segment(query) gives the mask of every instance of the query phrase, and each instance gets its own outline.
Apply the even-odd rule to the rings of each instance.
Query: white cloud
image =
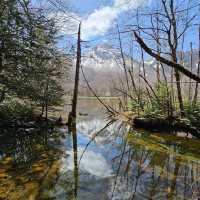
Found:
[[[114,0],[114,2],[112,6],[106,6],[94,11],[88,16],[81,19],[77,14],[73,13],[67,13],[65,14],[61,12],[59,12],[55,15],[57,20],[58,27],[61,31],[63,33],[67,34],[71,34],[75,32],[77,32],[78,26],[78,21],[74,19],[82,20],[82,39],[87,40],[93,37],[97,36],[101,36],[105,34],[113,25],[119,14],[126,11],[133,9],[135,9],[141,5],[148,0]]]
[[[111,166],[108,164],[106,159],[99,153],[97,153],[93,151],[88,150],[86,151],[84,153],[84,148],[80,147],[78,149],[78,161],[80,160],[81,156],[83,157],[82,158],[80,162],[79,169],[80,171],[89,173],[91,175],[95,176],[99,178],[104,178],[111,177],[113,172]],[[67,152],[68,157],[67,158],[63,158],[62,160],[63,166],[62,164],[61,171],[62,173],[66,173],[69,169],[69,171],[73,171],[74,169],[74,153],[72,150]]]
[[[98,10],[96,10],[84,20],[83,19],[82,30],[82,35],[83,39],[88,39],[91,37],[99,35],[102,35],[106,33],[112,25],[115,19],[117,18],[118,14],[117,10],[112,7],[103,7],[102,9]]]
[[[141,4],[145,2],[145,0],[115,0],[114,2],[114,6],[115,8],[120,10],[120,12],[136,8],[140,6]]]
[[[95,36],[100,36],[105,34],[113,25],[119,14],[125,11],[127,11],[131,9],[135,9],[141,5],[148,0],[115,0],[113,6],[108,6],[101,8],[98,10],[96,10],[92,13],[85,19],[83,20],[82,33],[82,38],[84,39],[88,39]]]

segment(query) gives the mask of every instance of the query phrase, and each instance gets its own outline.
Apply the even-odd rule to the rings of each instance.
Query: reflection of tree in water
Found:
[[[31,166],[31,164],[38,156],[43,150],[48,149],[48,142],[47,137],[51,134],[47,131],[49,130],[29,131],[29,132],[25,130],[21,129],[16,132],[13,130],[9,130],[9,133],[1,138],[1,141],[0,146],[2,151],[4,151],[3,153],[8,156],[8,155],[12,157],[16,166],[22,167],[23,165],[27,165]]]
[[[180,199],[188,199],[192,197],[191,185],[194,180],[194,177],[199,177],[200,173],[199,168],[200,167],[198,162],[194,160],[186,160],[178,153],[183,152],[180,146],[168,146],[175,151],[173,152],[167,151],[159,149],[154,149],[146,143],[142,144],[142,140],[140,144],[128,140],[128,146],[126,142],[123,144],[125,148],[114,160],[114,166],[118,166],[116,171],[116,175],[113,181],[113,187],[114,189],[111,195],[111,199],[130,199],[128,200],[137,199],[168,199],[170,200],[179,198]]]
[[[71,136],[72,145],[68,144],[68,146],[72,146],[72,149],[68,149],[68,155],[69,157],[65,160],[63,164],[66,168],[62,170],[62,176],[59,181],[58,186],[59,189],[56,191],[59,193],[63,196],[65,195],[67,199],[89,199],[93,200],[95,198],[99,198],[108,199],[107,196],[106,191],[108,188],[108,176],[111,176],[111,171],[112,170],[105,168],[109,166],[103,156],[99,153],[97,153],[88,149],[91,144],[94,144],[97,137],[102,137],[105,133],[109,126],[114,122],[110,121],[102,128],[102,127],[98,130],[92,136],[88,141],[88,143],[82,146],[77,147],[77,131],[75,126],[69,128],[69,132]],[[73,166],[70,166],[71,162],[73,162]],[[108,170],[108,172],[103,172],[103,170]],[[101,167],[106,167],[102,169]],[[61,190],[64,191],[60,193]],[[105,135],[108,136],[110,135]]]
[[[50,197],[51,195],[49,192],[54,185],[58,176],[58,172],[60,165],[59,159],[63,152],[56,148],[56,146],[60,142],[61,134],[55,131],[51,132],[47,132],[46,130],[42,130],[34,131],[36,130],[26,131],[22,130],[16,133],[13,129],[13,132],[9,131],[9,133],[1,138],[0,143],[0,147],[4,154],[4,157],[1,161],[0,165],[1,169],[0,171],[5,178],[0,177],[0,199],[18,200],[25,199],[37,199],[45,197]],[[6,190],[6,193],[1,191]]]
[[[77,135],[76,124],[73,124],[73,126],[69,127],[69,131],[72,136],[73,148],[73,158],[74,162],[73,175],[74,175],[73,180],[74,178],[73,185],[73,191],[74,191],[72,196],[76,199],[78,198],[79,180],[79,166],[81,165],[81,161],[83,158],[85,153],[87,153],[87,150],[89,146],[93,141],[94,143],[95,138],[101,134],[102,134],[106,133],[104,132],[113,122],[114,121],[110,121],[102,128],[95,133],[94,134],[88,143],[84,148],[81,154],[78,159],[77,139]],[[87,180],[86,176],[85,178],[85,182]],[[84,176],[84,174],[82,174],[80,175]],[[83,188],[84,186],[82,185],[81,187]],[[87,176],[89,176],[88,174]]]
[[[66,148],[69,148],[61,166],[69,166],[69,161],[73,164],[72,168],[68,168],[66,172],[61,171],[53,187],[53,191],[49,197],[63,199],[88,199],[92,200],[96,197],[100,199],[112,200],[119,199],[125,200],[140,199],[188,199],[192,197],[193,188],[191,186],[195,183],[196,179],[200,174],[200,170],[199,163],[192,158],[190,159],[184,157],[184,149],[179,141],[177,146],[175,140],[173,143],[165,142],[160,143],[150,140],[148,136],[128,134],[127,126],[120,124],[116,130],[109,132],[110,122],[104,128],[94,133],[92,137],[86,145],[78,147],[76,128],[71,129],[71,134],[66,137],[70,137],[71,145],[67,143]],[[2,152],[8,154],[14,158],[15,165],[28,167],[34,165],[33,170],[40,170],[41,163],[33,164],[41,158],[40,154],[49,153],[49,149],[51,149],[54,136],[46,132],[43,134],[40,130],[40,133],[23,134],[19,135],[15,138],[10,137],[1,141],[0,146]],[[107,155],[94,152],[92,148],[98,148],[95,144],[99,137],[105,137],[107,141],[102,143],[102,148],[106,147],[105,145],[109,144],[109,149],[113,148],[107,159],[113,158],[113,169],[108,162],[111,169],[107,175],[98,177],[97,173],[93,173],[84,167],[93,167],[93,170],[99,170],[98,165],[106,162],[106,159],[99,160],[107,156]],[[45,186],[38,189],[42,197],[44,187],[47,188],[47,181],[38,182],[38,185],[41,184]],[[51,159],[46,163],[50,166],[54,158],[59,156],[46,155],[44,162],[47,157]],[[47,176],[52,173],[50,168],[41,172],[43,176]],[[28,177],[35,177],[31,173],[30,169]],[[93,147],[89,148],[90,143],[93,143]],[[105,167],[103,173],[109,169]],[[14,180],[17,184],[17,176]],[[68,160],[73,157],[72,162]],[[92,166],[87,164],[93,162]],[[5,144],[11,148],[5,147]]]
[[[69,130],[72,135],[73,147],[74,164],[74,184],[73,188],[74,194],[73,194],[75,199],[77,199],[78,184],[79,180],[78,165],[78,157],[77,142],[77,137],[76,124],[72,124],[74,125],[70,127]]]

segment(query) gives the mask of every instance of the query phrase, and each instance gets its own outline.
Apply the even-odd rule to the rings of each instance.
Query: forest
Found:
[[[169,200],[182,199],[188,199],[195,200],[200,198],[200,182],[199,178],[200,164],[200,49],[200,0],[83,0],[0,0],[0,200],[43,200],[47,199],[88,200],[102,200],[165,199]]]

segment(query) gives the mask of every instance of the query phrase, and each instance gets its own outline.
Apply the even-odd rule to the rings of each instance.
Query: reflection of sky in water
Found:
[[[104,178],[108,177],[112,175],[112,171],[111,167],[107,162],[105,158],[99,153],[92,151],[89,150],[85,152],[82,158],[80,163],[79,168],[80,173],[82,172],[86,172],[90,174],[100,178]],[[70,170],[72,171],[74,168],[74,155],[73,151],[69,151],[67,152],[68,156],[63,162],[64,164],[64,168],[62,168],[63,172]],[[78,148],[78,160],[79,160],[84,150],[84,148],[80,148],[82,147]]]
[[[138,131],[135,135],[130,134],[128,139],[126,148],[124,148],[125,141],[123,136],[129,131],[127,127],[118,122],[111,125],[100,132],[85,150],[86,146],[96,134],[100,130],[107,124],[107,120],[93,118],[89,120],[87,115],[87,119],[83,119],[77,123],[78,163],[83,151],[85,151],[80,163],[78,177],[78,200],[128,200],[132,199],[139,200],[154,199],[152,200],[173,199],[184,199],[183,196],[185,193],[185,199],[191,199],[191,185],[199,179],[200,170],[199,163],[199,159],[195,160],[192,156],[196,151],[199,156],[199,152],[200,143],[195,143],[195,146],[187,146],[188,142],[193,143],[193,140],[183,140],[186,146],[182,146],[182,141],[170,139],[169,141],[157,134],[152,137],[147,134],[145,135]],[[61,161],[60,172],[51,191],[46,187],[44,192],[50,192],[50,199],[66,200],[67,199],[71,200],[75,180],[74,157],[72,135],[68,134],[67,126],[58,129],[54,137],[48,137],[48,147],[51,146],[61,148],[64,152]],[[43,137],[36,139],[33,134],[32,139],[28,136],[26,140],[23,136],[22,141],[16,143],[17,147],[14,152],[16,152],[18,156],[15,157],[18,161],[21,156],[23,161],[34,156],[34,148],[29,149],[32,143],[43,144]],[[174,196],[166,198],[168,193],[173,190],[174,183]],[[184,155],[185,149],[192,152],[187,158]],[[0,149],[0,161],[3,154],[3,148]],[[62,140],[56,141],[60,137],[59,133],[61,133]],[[123,149],[125,152],[121,161]],[[154,197],[150,198],[151,194]]]
[[[134,194],[133,199],[150,199],[151,192],[153,195],[153,199],[165,199],[168,191],[167,188],[172,187],[173,182],[172,182],[175,171],[175,166],[177,166],[177,161],[172,153],[168,159],[167,154],[148,149],[148,146],[135,144],[128,144],[124,150],[125,153],[121,163],[119,171],[118,170],[124,145],[123,137],[121,137],[129,131],[126,127],[121,126],[120,122],[117,122],[108,127],[99,134],[90,144],[86,150],[81,160],[79,168],[79,178],[78,199],[97,200],[103,200],[101,199],[109,200],[112,196],[112,200],[130,200]],[[99,130],[101,130],[107,123],[106,121],[99,119],[80,121],[77,125],[78,160],[78,163],[82,153],[87,145]],[[74,164],[73,155],[73,144],[71,135],[67,135],[65,142],[65,149],[67,156],[62,161],[61,175],[63,173],[63,178],[66,182],[66,175],[70,176],[69,180],[71,180],[73,176]],[[183,182],[183,176],[179,174],[183,172],[184,168],[181,164],[176,179],[176,193],[174,197],[178,197],[178,195],[182,195],[185,187],[188,193],[184,196],[187,198],[191,196],[190,184],[184,185]],[[162,166],[164,171],[170,172],[170,179],[164,174],[160,174],[162,170]],[[127,174],[125,174],[128,162],[131,161]],[[131,154],[131,160],[126,153],[130,150]],[[120,173],[117,176],[117,171]],[[115,190],[113,193],[113,187]],[[190,169],[188,168],[186,172]],[[134,190],[136,190],[135,195]]]
[[[114,171],[112,159],[117,156],[118,156],[121,151],[122,136],[120,138],[120,123],[113,124],[108,127],[95,137],[94,141],[92,141],[85,152],[86,145],[90,142],[93,136],[108,123],[103,120],[98,119],[94,120],[88,121],[83,121],[77,124],[77,134],[78,156],[78,163],[83,151],[85,151],[82,158],[79,167],[79,179],[80,183],[79,188],[79,199],[89,199],[93,200],[96,199],[98,200],[105,199],[109,200],[109,191],[111,191],[111,180],[113,180],[115,172]],[[61,173],[61,177],[66,179],[66,175],[70,173],[73,178],[74,162],[74,157],[72,136],[68,134],[64,142],[66,149],[66,157],[62,159],[62,165],[60,173]],[[58,189],[60,187],[57,184],[57,191],[62,189]]]
[[[92,151],[92,152],[101,154],[107,161],[111,166],[112,162],[112,159],[119,154],[119,151],[122,146],[122,138],[121,136],[124,132],[125,131],[120,129],[121,123],[119,122],[114,123],[110,125],[99,133],[98,132],[103,128],[106,126],[107,122],[102,119],[93,119],[95,120],[87,121],[83,121],[77,124],[77,143],[79,148],[85,148],[86,146],[92,139],[95,135],[94,139],[87,148],[86,152],[88,151]],[[65,141],[65,145],[67,149],[68,150],[72,148],[72,139],[70,135],[68,135]],[[95,134],[98,133],[97,137]]]
[[[95,170],[100,173],[105,173],[105,177],[112,173],[111,165],[112,167],[112,159],[118,155],[119,151],[117,148],[121,143],[122,138],[115,134],[113,130],[117,130],[112,126],[119,126],[119,124],[112,124],[95,137],[95,138],[90,144],[84,154],[81,160],[80,169],[85,169],[92,174],[95,175]],[[102,120],[92,120],[92,124],[90,121],[84,121],[77,124],[77,136],[78,154],[78,161],[80,157],[85,149],[86,145],[90,142],[93,136],[107,124]],[[66,162],[71,164],[65,169],[73,170],[73,149],[72,139],[71,135],[67,135],[65,142],[65,145],[67,152],[68,157]],[[91,168],[91,172],[90,169],[88,169]]]

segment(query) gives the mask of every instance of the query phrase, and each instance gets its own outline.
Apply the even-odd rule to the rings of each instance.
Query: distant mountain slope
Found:
[[[82,59],[82,65],[85,73],[88,80],[91,85],[99,95],[107,96],[111,95],[115,95],[116,90],[115,92],[114,88],[117,87],[118,81],[121,79],[119,78],[123,79],[123,68],[120,59],[120,51],[107,44],[103,44],[105,45],[99,45],[90,50],[91,51],[86,52]],[[83,91],[88,90],[84,87],[86,86],[82,76],[81,81],[81,85],[84,86],[80,89]],[[136,71],[138,67],[138,64],[135,60],[134,65]],[[126,58],[126,59],[128,63],[128,58]]]
[[[115,88],[119,88],[122,80],[124,79],[124,71],[121,58],[120,50],[112,47],[113,46],[106,44],[98,45],[83,54],[82,59],[82,63],[83,69],[89,83],[92,87],[97,93],[97,94],[101,96],[105,96],[116,95],[116,91]],[[145,61],[145,68],[146,76],[149,82],[155,83],[156,79],[156,72],[157,62],[153,59],[149,59],[151,60]],[[129,69],[133,69],[134,74],[136,83],[138,82],[138,78],[139,72],[143,75],[143,69],[142,64],[135,60],[131,60],[129,56],[125,55],[125,60],[126,64]],[[83,77],[81,73],[80,78],[80,95],[92,95],[88,88]],[[184,59],[185,67],[190,68],[190,52],[184,52]],[[193,62],[193,70],[196,71],[198,59],[197,55],[197,51],[194,51]],[[165,66],[165,72],[167,77],[170,77],[171,71],[170,67]],[[73,72],[71,76],[73,81],[74,79],[74,73]],[[162,77],[162,69],[160,73]],[[141,84],[145,84],[141,80]]]

